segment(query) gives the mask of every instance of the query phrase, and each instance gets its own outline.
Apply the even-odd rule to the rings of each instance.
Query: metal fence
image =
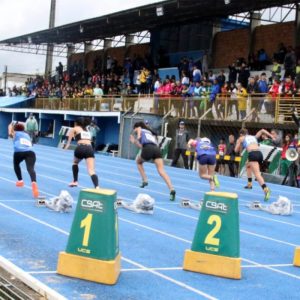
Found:
[[[198,119],[200,118],[208,120],[238,121],[243,122],[245,119],[265,123],[285,123],[292,122],[291,114],[290,112],[292,107],[297,107],[300,111],[300,97],[274,97],[268,94],[253,94],[245,96],[235,96],[228,94],[218,94],[212,103],[209,97],[178,97],[149,95],[139,96],[122,96],[118,95],[106,96],[99,98],[92,97],[78,98],[66,98],[62,99],[54,98],[37,98],[34,104],[34,108],[40,109],[57,110],[96,111],[110,112],[113,111],[125,111],[149,113],[163,116],[168,114],[174,117],[189,119]]]

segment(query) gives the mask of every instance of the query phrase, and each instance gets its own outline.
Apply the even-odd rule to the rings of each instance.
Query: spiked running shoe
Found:
[[[77,187],[78,186],[78,182],[74,182],[74,181],[70,183],[69,186],[70,187]]]
[[[175,201],[176,193],[176,191],[175,190],[171,190],[170,195],[170,201]]]
[[[217,175],[214,175],[213,178],[212,178],[216,188],[219,188],[220,186],[220,185]]]
[[[264,201],[268,201],[270,197],[271,192],[269,188],[267,186],[264,190],[265,195],[264,200]]]
[[[248,189],[252,189],[252,184],[249,184],[249,183],[243,188]]]
[[[140,186],[140,188],[144,188],[144,187],[148,186],[148,182],[143,181]]]
[[[20,180],[16,182],[16,187],[24,187],[24,181],[22,180]]]
[[[39,194],[38,187],[36,182],[32,182],[32,190],[33,196],[34,198],[38,198]]]

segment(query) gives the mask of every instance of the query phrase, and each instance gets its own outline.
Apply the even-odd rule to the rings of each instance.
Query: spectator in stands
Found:
[[[95,96],[95,99],[98,99],[102,97],[103,95],[103,91],[100,87],[99,84],[96,84],[95,88],[93,90],[93,96]]]
[[[229,70],[229,77],[228,79],[230,83],[234,83],[235,85],[237,78],[237,71],[235,63],[231,63],[233,64],[230,66],[228,66]]]
[[[201,80],[201,72],[196,65],[194,65],[192,70],[193,80],[194,85],[196,82],[200,82]]]
[[[282,90],[281,92],[283,96],[289,98],[295,95],[296,91],[294,83],[292,80],[291,76],[287,76],[289,77],[286,77],[283,85]]]
[[[38,130],[38,125],[37,121],[32,113],[30,113],[30,114],[26,121],[25,126],[25,131],[29,134],[32,143],[36,143],[37,142]]]
[[[238,83],[237,86],[237,93],[236,91],[237,97],[238,107],[237,120],[238,120],[241,118],[242,121],[246,116],[247,104],[247,90],[243,87],[241,83]]]
[[[296,92],[299,98],[300,94],[300,57],[297,61],[296,70],[295,85]]]
[[[284,64],[285,72],[284,76],[285,78],[289,76],[291,76],[291,77],[293,80],[295,76],[296,60],[296,56],[294,50],[292,46],[289,46],[287,50],[287,52],[284,59]]]
[[[218,78],[216,78],[220,87],[220,90],[225,83],[226,79],[226,78],[224,74],[224,70],[221,70],[219,75],[216,77]]]
[[[189,85],[190,81],[188,75],[187,77],[187,73],[183,72],[181,74],[181,84],[184,85]]]
[[[266,66],[268,63],[269,62],[267,54],[263,48],[258,51],[258,70],[265,70]]]
[[[261,111],[264,103],[265,98],[269,90],[269,88],[267,80],[266,73],[264,72],[262,73],[261,74],[259,80],[257,82],[259,96],[259,102],[258,111]]]
[[[278,60],[274,59],[273,62],[272,73],[272,77],[273,81],[274,79],[278,79],[278,81],[281,77],[281,66]]]
[[[245,88],[247,87],[248,83],[248,79],[250,76],[250,74],[248,66],[244,63],[243,62],[240,69],[238,69],[238,74],[239,74],[238,78],[238,82],[241,83],[242,87]]]
[[[193,93],[192,95],[193,101],[192,112],[195,113],[195,117],[199,117],[199,112],[201,96],[201,87],[200,82],[195,82],[195,85],[193,89]]]
[[[182,116],[183,108],[184,101],[183,100],[181,96],[182,94],[183,87],[180,81],[178,80],[177,80],[174,87],[173,88],[171,92],[172,96],[174,99],[173,103],[176,113],[177,116],[180,117]]]
[[[141,91],[141,80],[140,82],[141,76],[141,71],[138,71],[138,73],[136,77],[135,84],[135,88],[136,94],[139,94]]]
[[[147,86],[147,80],[150,75],[150,71],[144,66],[141,71],[140,76],[141,91],[139,91],[143,94],[144,94],[148,93]]]
[[[247,91],[248,95],[251,95],[250,101],[251,99],[251,109],[255,109],[253,113],[252,114],[252,121],[255,121],[257,118],[259,122],[258,115],[260,105],[259,98],[258,92],[259,94],[259,88],[257,82],[256,82],[254,77],[250,77],[249,80],[247,88]]]
[[[109,74],[111,73],[112,69],[113,60],[110,55],[107,56],[106,65],[106,73]]]
[[[280,81],[277,79],[275,79],[269,91],[270,97],[265,103],[266,112],[274,117],[275,115],[275,106],[277,99],[280,94]]]
[[[217,106],[216,103],[217,96],[220,92],[220,86],[217,79],[214,79],[210,94],[210,96],[209,101],[210,99],[209,105],[210,107],[215,106],[216,114],[217,112],[217,117],[219,118],[221,117]]]
[[[285,56],[287,52],[287,50],[283,43],[282,42],[278,44],[278,46],[277,50],[273,55],[274,60],[276,60],[279,64],[283,64]]]
[[[177,164],[178,160],[180,156],[182,157],[185,169],[188,169],[188,157],[186,154],[187,147],[187,143],[189,140],[189,133],[185,128],[185,124],[182,120],[179,124],[179,128],[176,130],[175,147],[174,156],[172,161],[171,166],[175,167]]]
[[[257,66],[259,65],[257,56],[252,52],[253,53],[249,53],[248,60],[248,64],[249,68],[252,72],[252,70],[256,70],[260,67]]]
[[[216,78],[216,76],[214,75],[212,70],[211,69],[208,73],[208,79],[212,84]]]

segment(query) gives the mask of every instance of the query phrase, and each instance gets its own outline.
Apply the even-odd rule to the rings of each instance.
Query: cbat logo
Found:
[[[207,201],[205,205],[207,209],[217,211],[224,213],[227,213],[228,209],[228,206],[226,204],[213,201]]]
[[[94,200],[82,199],[81,202],[81,207],[85,209],[92,210],[99,212],[103,212],[103,205],[100,201]]]

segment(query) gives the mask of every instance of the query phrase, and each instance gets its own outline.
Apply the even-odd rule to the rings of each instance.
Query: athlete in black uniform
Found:
[[[94,152],[91,141],[92,141],[90,132],[87,129],[87,127],[90,123],[90,119],[81,117],[75,121],[75,125],[73,129],[71,129],[65,149],[68,149],[73,138],[77,141],[77,146],[74,152],[74,159],[72,168],[73,174],[73,181],[69,185],[70,187],[74,187],[78,186],[78,177],[79,169],[78,165],[81,160],[84,159],[86,160],[87,169],[89,174],[90,175],[95,188],[99,188],[98,177],[95,172],[95,159]]]

